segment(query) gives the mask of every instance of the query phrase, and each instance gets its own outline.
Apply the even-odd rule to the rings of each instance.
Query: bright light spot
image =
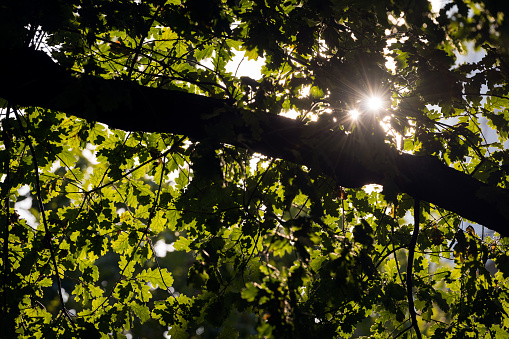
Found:
[[[174,246],[173,248],[173,243],[171,244],[166,244],[164,240],[160,239],[154,245],[154,250],[157,256],[160,257],[165,257],[167,252],[171,252],[175,251]]]
[[[90,162],[94,165],[95,165],[99,163],[95,155],[94,148],[90,147],[89,148],[88,144],[86,148],[82,150],[82,155]]]
[[[283,112],[280,114],[288,118],[295,119],[299,116],[299,112],[294,109],[291,109],[285,112]]]
[[[354,109],[354,110],[349,111],[349,113],[352,119],[355,120],[359,117],[360,113],[358,110]]]
[[[255,60],[248,60],[248,58],[244,56],[244,53],[240,52],[236,52],[234,56],[230,62],[226,66],[226,71],[231,73],[238,77],[242,76],[246,76],[250,77],[255,80],[261,79],[262,77],[261,69],[265,62],[265,58],[259,57]],[[203,69],[215,70],[216,66],[214,62],[215,52],[211,57],[200,61],[197,67]]]
[[[32,206],[32,196],[27,196],[25,199],[15,202],[15,208],[18,213],[22,219],[25,219],[26,223],[30,226],[36,230],[38,223],[34,215],[29,211]],[[31,188],[27,185],[23,185],[18,191],[20,196],[25,196],[29,194]]]
[[[398,18],[394,17],[393,15],[389,14],[388,18],[390,22],[394,25],[398,26],[402,26],[402,25],[406,24],[406,22],[404,18],[404,12],[400,13],[400,17]]]
[[[377,110],[382,108],[383,104],[382,99],[378,97],[370,97],[367,101],[367,103],[368,109],[373,110]]]
[[[63,301],[66,302],[67,302],[69,298],[69,294],[64,290],[66,289],[61,288],[61,292]]]
[[[292,109],[285,111],[281,112],[280,115],[292,119],[297,119],[301,114],[299,112],[292,108]],[[308,112],[306,115],[306,117],[312,121],[317,121],[318,117],[318,115]]]
[[[396,70],[396,63],[395,59],[389,56],[386,56],[386,60],[385,65],[387,69],[393,72],[397,71]]]
[[[306,86],[302,87],[299,91],[299,95],[302,97],[308,97],[310,93],[311,87],[312,86]]]
[[[383,189],[383,186],[376,184],[369,184],[363,187],[364,191],[368,194],[370,194],[373,192],[381,193]]]
[[[27,195],[30,191],[30,186],[28,185],[23,185],[25,186],[21,186],[18,191],[19,195]]]
[[[441,8],[445,6],[444,5],[451,1],[446,0],[427,0],[431,3],[432,7],[432,12],[437,13],[439,12]]]

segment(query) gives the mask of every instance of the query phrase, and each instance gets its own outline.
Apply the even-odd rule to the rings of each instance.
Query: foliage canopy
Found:
[[[1,324],[10,338],[133,337],[209,338],[268,337],[278,338],[341,337],[509,338],[509,257],[507,253],[509,230],[509,153],[505,146],[509,137],[509,24],[509,2],[454,0],[435,11],[427,0],[356,1],[342,0],[160,0],[138,1],[76,0],[7,0],[0,3],[0,98],[2,106],[1,171]],[[235,56],[263,61],[261,80],[236,73]],[[459,62],[468,51],[477,51],[477,61]],[[367,107],[368,100],[378,98],[378,108]],[[170,250],[164,255],[155,255],[160,247]]]

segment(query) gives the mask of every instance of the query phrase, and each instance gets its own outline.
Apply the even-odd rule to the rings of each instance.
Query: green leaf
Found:
[[[172,339],[174,338],[177,339],[185,339],[189,338],[189,334],[183,329],[179,327],[175,326],[173,326],[169,329],[168,334]]]
[[[259,290],[253,283],[248,283],[241,293],[242,298],[247,300],[249,302],[253,302],[258,294]]]
[[[207,45],[203,47],[205,48],[198,49],[194,51],[194,55],[197,60],[199,61],[203,59],[210,58],[212,55],[214,51],[214,45]]]
[[[191,240],[185,237],[180,236],[174,243],[173,246],[174,247],[176,251],[183,251],[188,252],[191,250],[189,246],[191,244]]]
[[[146,269],[138,274],[138,278],[146,281],[150,283],[154,288],[158,287],[165,290],[173,285],[173,278],[170,272],[165,268],[161,269]]]
[[[246,49],[244,54],[245,58],[246,56],[248,60],[257,60],[260,55],[258,50],[259,49],[255,47],[256,48],[248,50]]]
[[[149,308],[145,305],[139,304],[133,301],[130,305],[136,316],[140,318],[140,322],[143,323],[150,319],[150,312]]]

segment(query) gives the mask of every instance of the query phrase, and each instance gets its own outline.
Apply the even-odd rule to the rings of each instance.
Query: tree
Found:
[[[7,337],[106,337],[110,336],[161,337],[165,330],[173,337],[349,337],[363,335],[378,338],[409,336],[437,338],[478,336],[506,338],[509,325],[507,237],[509,217],[508,164],[509,113],[507,5],[486,1],[454,1],[435,12],[428,1],[248,1],[56,1],[16,0],[0,4],[0,54],[2,113],[1,260],[2,328],[8,328]],[[228,63],[239,53],[250,59],[264,58],[263,77],[257,81],[228,70]],[[18,212],[17,202],[32,197],[36,225],[30,225]],[[162,259],[155,256],[154,242],[164,239],[175,250]],[[479,61],[459,64],[457,56],[471,49],[484,53]],[[295,120],[284,115],[289,111],[298,112]],[[377,108],[367,105],[374,98],[379,100]],[[28,184],[29,194],[19,194]]]

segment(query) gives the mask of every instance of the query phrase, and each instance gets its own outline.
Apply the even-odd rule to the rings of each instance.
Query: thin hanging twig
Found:
[[[3,236],[3,245],[2,249],[3,255],[3,272],[2,276],[3,296],[4,308],[1,310],[7,312],[8,308],[8,289],[7,285],[9,278],[11,268],[10,267],[10,262],[8,254],[9,245],[10,209],[10,204],[9,193],[11,188],[10,185],[10,139],[9,116],[11,109],[10,105],[7,106],[7,115],[3,121],[3,128],[2,135],[7,157],[5,161],[6,165],[4,171],[6,175],[4,183],[0,192],[0,196],[5,197],[5,205],[6,215]]]
[[[19,114],[17,108],[14,108],[14,113],[18,122],[19,127],[24,137],[32,155],[32,158],[34,165],[36,195],[45,232],[45,241],[50,251],[50,255],[54,268],[54,274],[58,289],[58,293],[63,313],[74,327],[74,323],[70,313],[65,306],[65,303],[63,297],[61,280],[59,275],[55,252],[53,247],[51,234],[49,228],[46,217],[40,187],[39,169],[35,151],[32,143],[27,133],[24,128]]]
[[[417,319],[417,315],[415,309],[412,290],[413,288],[412,276],[413,272],[413,263],[418,234],[419,230],[420,218],[420,200],[414,198],[414,228],[411,239],[408,249],[409,253],[408,254],[407,273],[406,278],[407,296],[412,327],[414,328],[417,338],[420,339],[422,338],[420,330],[418,326]]]

